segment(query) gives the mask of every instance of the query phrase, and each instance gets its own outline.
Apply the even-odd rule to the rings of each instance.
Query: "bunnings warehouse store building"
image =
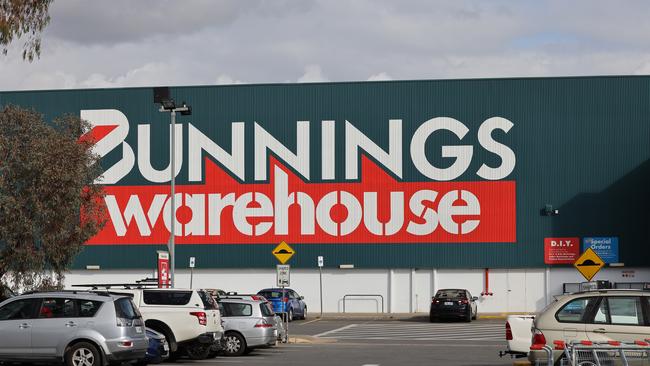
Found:
[[[189,257],[196,257],[193,285],[248,293],[276,284],[273,250],[283,240],[297,252],[291,259],[291,287],[305,297],[311,313],[320,311],[317,257],[324,256],[323,278],[324,312],[342,312],[344,295],[382,295],[387,312],[428,311],[431,296],[439,288],[466,288],[479,299],[479,312],[518,312],[539,310],[562,290],[562,284],[585,281],[572,264],[586,247],[593,247],[607,264],[593,279],[617,282],[650,282],[650,76],[418,81],[171,87],[172,98],[192,105],[192,116],[178,116],[176,130],[176,287],[190,286]],[[37,110],[48,120],[70,112],[91,121],[105,173],[100,182],[106,186],[107,226],[83,249],[66,283],[124,283],[152,276],[156,267],[156,251],[165,249],[171,225],[170,175],[170,113],[159,113],[151,88],[0,92],[0,105],[14,104]],[[381,312],[381,296],[347,297],[346,311]]]

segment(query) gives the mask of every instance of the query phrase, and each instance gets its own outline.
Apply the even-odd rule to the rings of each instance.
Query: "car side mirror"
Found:
[[[478,299],[478,297],[474,296],[473,298],[472,296],[472,301],[477,301]]]
[[[304,300],[304,296],[300,296],[299,298],[300,300]]]

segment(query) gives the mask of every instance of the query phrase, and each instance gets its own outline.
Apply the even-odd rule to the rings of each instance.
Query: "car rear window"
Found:
[[[613,296],[602,299],[598,314],[600,317],[596,316],[593,322],[608,323],[619,325],[644,325],[642,305],[640,297],[615,297]]]
[[[133,303],[131,299],[126,297],[118,299],[114,302],[116,312],[116,316],[119,318],[133,320],[141,317],[140,313]]]
[[[466,298],[466,292],[463,290],[440,290],[436,293],[435,297],[438,298],[444,298],[442,299],[450,298],[448,299]]]
[[[262,303],[260,305],[261,312],[264,317],[274,316],[275,314],[272,309],[272,307],[270,303],[266,302]]]
[[[97,312],[103,303],[99,301],[85,300],[78,300],[79,314],[80,317],[94,317]]]
[[[149,291],[145,290],[143,293],[143,300],[145,304],[154,305],[186,305],[191,301],[192,291]]]
[[[282,291],[262,291],[257,294],[260,295],[267,299],[277,298],[281,298],[282,296]],[[288,295],[288,293],[290,292],[286,291],[286,295]]]
[[[245,316],[252,316],[252,307],[250,304],[238,303],[222,303],[224,310],[224,317]]]

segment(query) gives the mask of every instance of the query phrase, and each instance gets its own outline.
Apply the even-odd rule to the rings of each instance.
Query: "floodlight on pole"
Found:
[[[169,112],[171,117],[170,160],[171,179],[170,180],[171,192],[170,237],[168,245],[169,250],[170,262],[171,288],[175,287],[175,225],[175,149],[176,145],[175,140],[175,134],[176,112],[180,112],[181,115],[191,115],[191,108],[184,101],[180,107],[176,107],[174,100],[170,97],[170,91],[169,87],[158,87],[153,88],[154,98],[154,103],[161,105],[159,112]]]

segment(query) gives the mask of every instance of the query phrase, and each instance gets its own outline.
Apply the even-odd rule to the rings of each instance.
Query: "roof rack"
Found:
[[[257,301],[259,300],[263,300],[261,299],[267,300],[263,295],[255,294],[239,294],[236,292],[227,292],[226,295],[212,296],[216,297],[221,300],[222,299],[242,299],[245,297],[252,297],[250,298]]]
[[[88,290],[31,290],[33,291],[28,291],[21,294],[22,295],[40,294],[53,293],[69,293],[74,294],[83,293],[90,294],[88,293],[97,294],[103,296],[109,296],[102,293],[100,293]]]
[[[97,290],[101,288],[106,289],[110,289],[116,287],[120,287],[126,289],[130,289],[149,288],[156,287],[157,289],[158,284],[148,283],[139,283],[118,283],[96,284],[80,284],[70,286],[72,287],[77,287],[92,288],[93,290]]]
[[[618,292],[622,293],[631,292],[649,292],[650,288],[636,289],[629,289],[631,288],[623,289],[619,288],[617,289],[613,288],[611,289],[599,289],[585,290],[576,292],[568,293],[569,294],[580,294],[597,293]]]

